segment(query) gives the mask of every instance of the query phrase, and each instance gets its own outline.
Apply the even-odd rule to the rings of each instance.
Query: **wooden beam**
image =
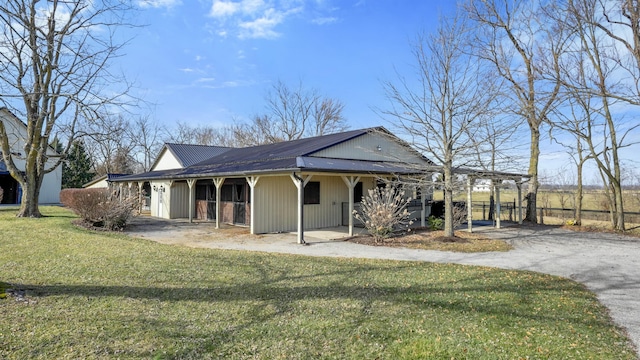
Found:
[[[219,229],[220,225],[220,208],[221,188],[225,179],[224,177],[220,177],[218,178],[213,178],[213,182],[215,187],[216,187],[216,219],[216,229]]]
[[[305,244],[304,235],[304,188],[305,186],[311,178],[311,174],[305,177],[299,176],[294,173],[289,175],[297,189],[298,197],[298,202],[297,207],[298,211],[297,228],[297,242],[300,244]]]
[[[258,176],[253,176],[249,177],[246,177],[247,182],[250,187],[251,191],[250,196],[250,232],[251,234],[255,234],[255,229],[254,225],[255,221],[255,188],[257,184],[260,177]]]
[[[360,176],[356,177],[352,176],[349,177],[345,176],[341,176],[342,179],[347,186],[349,191],[349,236],[353,236],[354,228],[353,220],[354,216],[353,214],[354,210],[354,189],[360,179]]]
[[[194,198],[194,192],[193,188],[196,182],[196,179],[187,179],[187,183],[189,187],[189,222],[192,223],[193,221]]]

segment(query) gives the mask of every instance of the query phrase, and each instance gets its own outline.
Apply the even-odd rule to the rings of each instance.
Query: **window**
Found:
[[[320,182],[308,182],[304,189],[304,204],[320,204]]]

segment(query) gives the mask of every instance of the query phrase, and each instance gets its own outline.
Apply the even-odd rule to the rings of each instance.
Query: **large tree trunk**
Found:
[[[444,233],[444,237],[454,237],[453,216],[453,175],[451,169],[451,165],[444,165],[444,208],[445,212]]]
[[[537,202],[537,193],[539,185],[538,178],[538,166],[540,151],[539,145],[540,141],[540,134],[538,128],[531,128],[530,162],[528,172],[531,177],[529,183],[527,197],[527,204],[525,220],[533,223],[537,223],[537,216],[536,212]]]
[[[574,215],[575,225],[581,226],[581,218],[583,199],[583,187],[582,174],[583,170],[582,161],[577,165],[577,188],[575,196],[575,213]]]
[[[616,198],[615,221],[615,230],[621,231],[625,231],[625,224],[623,204],[623,199],[622,188],[620,183],[612,183],[612,187],[614,192],[615,200]]]
[[[25,166],[25,173],[22,179],[18,179],[18,181],[22,187],[22,191],[21,206],[17,215],[17,217],[24,217],[39,218],[42,216],[39,210],[38,200],[43,178],[43,166],[38,164],[39,163],[36,159],[37,155],[34,150],[27,159]]]

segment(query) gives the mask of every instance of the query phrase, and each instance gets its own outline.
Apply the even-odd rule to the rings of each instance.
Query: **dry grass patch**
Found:
[[[490,239],[483,236],[477,233],[469,233],[465,231],[455,231],[455,237],[445,237],[443,230],[434,231],[423,229],[416,229],[404,235],[390,238],[381,243],[376,243],[372,236],[360,236],[352,238],[349,241],[359,244],[377,246],[402,247],[415,249],[447,251],[473,253],[474,252],[490,252],[497,251],[504,252],[514,249],[511,245],[502,240]]]

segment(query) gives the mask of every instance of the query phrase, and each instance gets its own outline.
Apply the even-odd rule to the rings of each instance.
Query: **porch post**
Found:
[[[139,213],[142,213],[143,207],[143,203],[142,198],[143,200],[143,193],[142,195],[143,190],[144,182],[140,182],[140,181],[136,184],[138,184],[138,197]]]
[[[354,198],[353,200],[354,194],[354,189],[360,179],[359,175],[355,180],[353,176],[347,177],[342,175],[341,177],[347,186],[349,191],[349,236],[353,236],[353,226]]]
[[[469,176],[467,176],[467,216],[468,228],[468,232],[471,233],[473,232],[472,227],[472,183],[473,185],[475,179],[471,179],[473,178]]]
[[[196,182],[196,179],[187,179],[187,183],[189,187],[189,222],[192,223],[193,221],[193,213],[194,203],[193,205],[194,199],[194,192],[193,187]]]
[[[495,192],[496,196],[496,228],[499,229],[501,228],[501,223],[500,214],[501,210],[500,197],[500,187],[501,181],[499,180],[495,182],[494,183]],[[499,185],[495,185],[497,183]]]
[[[260,177],[258,176],[252,176],[250,177],[246,177],[247,182],[250,187],[251,190],[250,195],[250,203],[251,201],[250,210],[250,232],[251,234],[255,234],[255,229],[254,225],[255,221],[255,210],[254,212],[255,206],[255,188]]]
[[[298,203],[297,236],[297,240],[298,244],[305,244],[304,235],[304,188],[312,176],[310,175],[304,178],[293,173],[290,176],[296,187],[298,191]]]
[[[219,229],[220,225],[220,208],[221,188],[225,180],[224,176],[219,178],[213,178],[213,182],[216,188],[216,215],[216,229]]]
[[[523,223],[522,210],[522,198],[521,193],[522,183],[518,181],[516,181],[517,190],[518,204],[518,224],[522,224]]]

